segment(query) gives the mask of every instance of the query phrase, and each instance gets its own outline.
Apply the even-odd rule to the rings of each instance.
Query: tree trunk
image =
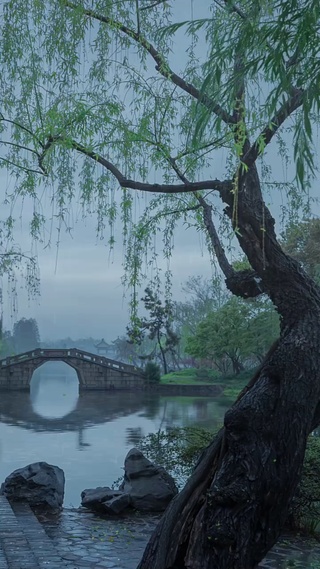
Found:
[[[295,328],[281,338],[275,351],[263,366],[255,383],[233,406],[226,414],[224,428],[205,452],[188,483],[168,508],[153,535],[138,569],[254,569],[277,540],[286,519],[290,502],[300,477],[307,437],[317,421],[315,415],[320,396],[320,343],[319,314],[309,313]]]
[[[163,349],[161,342],[161,338],[158,331],[157,335],[157,339],[159,347],[160,350],[163,363],[164,374],[165,376],[168,372],[167,364],[164,350]]]
[[[240,357],[236,356],[229,356],[231,360],[234,374],[237,375],[245,369],[240,359]]]
[[[263,202],[256,170],[252,168],[243,178],[239,187],[237,231],[238,239],[254,270],[234,274],[232,267],[228,267],[221,245],[217,250],[225,266],[226,281],[231,291],[244,297],[255,296],[263,292],[269,295],[281,316],[281,331],[279,340],[266,358],[260,369],[225,416],[224,427],[204,453],[185,487],[169,506],[150,540],[138,569],[254,569],[278,539],[287,517],[289,506],[301,474],[307,437],[320,420],[320,290],[295,261],[284,254],[275,237],[273,219]],[[215,248],[217,237],[208,208],[204,202],[204,221]],[[233,221],[233,206],[234,192],[229,191],[223,197],[227,207],[225,211]]]

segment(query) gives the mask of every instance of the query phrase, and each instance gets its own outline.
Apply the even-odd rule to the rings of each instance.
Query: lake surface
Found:
[[[185,426],[196,425],[212,428],[221,424],[228,404],[221,399],[210,397],[197,397],[165,396],[141,392],[134,393],[124,392],[90,392],[78,393],[78,381],[75,371],[62,362],[48,362],[36,371],[32,379],[30,392],[0,393],[0,483],[14,470],[33,462],[44,461],[61,467],[64,471],[66,479],[66,487],[64,505],[77,507],[80,503],[80,495],[82,490],[99,486],[109,486],[122,475],[125,455],[146,434],[176,426]]]

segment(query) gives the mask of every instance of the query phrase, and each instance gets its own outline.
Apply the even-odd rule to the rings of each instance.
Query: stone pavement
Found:
[[[102,518],[89,511],[83,509],[64,510],[58,518],[43,516],[41,520],[48,534],[59,551],[63,559],[74,562],[74,569],[103,569],[136,569],[148,540],[160,516],[143,514],[136,512],[121,518],[110,519]],[[259,569],[320,569],[320,543],[302,538],[293,538],[288,536],[282,538],[270,552],[264,561],[259,565]]]
[[[133,513],[120,518],[102,518],[85,509],[65,510],[57,516],[41,514],[37,520],[27,504],[14,504],[12,509],[4,497],[0,495],[0,569],[136,569],[146,544],[160,516]],[[320,569],[320,544],[299,538],[293,539],[289,537],[281,539],[259,566],[260,569]]]
[[[29,508],[28,504],[17,504],[18,509],[17,514],[14,513],[9,503],[5,497],[0,494],[0,569],[54,569],[67,567],[55,548],[52,542]],[[21,514],[21,521],[19,518]]]

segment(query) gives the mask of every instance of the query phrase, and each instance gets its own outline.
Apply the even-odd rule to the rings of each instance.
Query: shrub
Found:
[[[178,427],[163,431],[160,430],[156,433],[152,433],[143,438],[137,445],[143,453],[147,455],[149,459],[159,465],[163,466],[175,479],[177,486],[181,488],[189,477],[202,451],[211,442],[214,433],[206,429],[195,427]]]
[[[161,376],[160,372],[160,368],[156,363],[152,362],[148,362],[145,367],[144,372],[145,377],[148,382],[153,383],[159,383],[160,381]]]

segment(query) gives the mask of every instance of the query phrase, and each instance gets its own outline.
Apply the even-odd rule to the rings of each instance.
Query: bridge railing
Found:
[[[11,365],[13,364],[22,362],[26,360],[34,358],[39,356],[41,349],[36,349],[34,350],[13,356],[9,356],[1,360],[0,361],[0,365],[3,366]]]
[[[135,366],[128,364],[123,363],[103,356],[94,354],[82,350],[78,350],[75,348],[68,350],[68,351],[72,357],[78,357],[84,360],[101,365],[106,365],[106,366],[114,368],[118,370],[123,370],[123,371],[136,373],[142,371],[141,369]]]
[[[66,349],[46,349],[38,348],[34,350],[13,356],[8,357],[0,360],[0,366],[3,367],[12,365],[37,358],[60,359],[60,360],[67,359],[74,357],[92,363],[109,367],[119,371],[125,371],[126,373],[141,374],[142,370],[138,367],[113,360],[100,355],[93,354],[85,351],[74,348]]]

